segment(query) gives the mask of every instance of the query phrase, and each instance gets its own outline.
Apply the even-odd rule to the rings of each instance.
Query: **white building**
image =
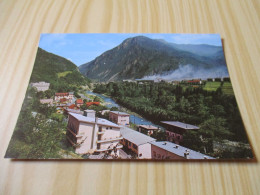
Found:
[[[48,104],[52,105],[53,103],[53,99],[40,99],[40,103],[43,104]]]
[[[63,99],[67,99],[69,102],[73,102],[72,101],[74,97],[74,92],[66,92],[64,93],[55,93],[55,101],[59,101]]]
[[[150,159],[152,158],[151,153],[151,142],[157,141],[156,140],[156,139],[136,131],[124,126],[121,126],[121,132],[123,139],[121,142],[124,146],[133,152],[137,155],[138,159]]]
[[[129,125],[130,117],[130,115],[124,112],[114,111],[110,111],[109,114],[109,120],[110,120],[115,123],[119,125]]]
[[[45,91],[49,89],[50,83],[48,83],[41,81],[42,82],[35,83],[31,83],[31,86],[36,88],[37,91]]]
[[[110,154],[115,156],[119,156],[119,152],[118,149],[123,147],[119,142],[122,138],[120,132],[120,128],[118,125],[111,122],[105,119],[94,117],[88,116],[84,116],[79,114],[73,113],[69,113],[69,117],[67,129],[67,138],[72,145],[76,148],[76,153],[81,154],[91,153],[110,152]]]

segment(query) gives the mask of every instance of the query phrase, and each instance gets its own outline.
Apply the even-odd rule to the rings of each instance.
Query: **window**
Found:
[[[105,128],[108,130],[108,127]]]
[[[109,128],[112,129],[112,127]]]
[[[177,139],[180,139],[180,136],[177,136]]]
[[[141,154],[140,152],[139,157],[142,157],[142,153]]]
[[[135,144],[133,144],[133,148],[137,150],[137,145]]]
[[[153,155],[156,159],[156,153],[157,152],[153,151]]]

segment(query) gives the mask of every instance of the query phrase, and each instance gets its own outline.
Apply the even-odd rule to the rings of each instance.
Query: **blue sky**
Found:
[[[221,46],[221,40],[218,34],[126,34],[102,34],[96,33],[94,34],[42,34],[40,38],[39,47],[47,51],[58,55],[66,58],[74,63],[78,66],[93,60],[104,52],[115,47],[121,43],[126,39],[132,37],[140,35],[146,36],[153,39],[163,39],[169,42],[180,44],[207,44],[212,45]]]

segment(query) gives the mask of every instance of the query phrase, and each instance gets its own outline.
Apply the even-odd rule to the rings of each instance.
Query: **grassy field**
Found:
[[[224,82],[222,88],[222,92],[225,94],[230,95],[234,95],[234,90],[233,92],[232,84],[229,82]]]
[[[232,84],[229,82],[224,82],[222,86],[221,87],[221,82],[207,82],[203,89],[209,91],[216,91],[220,86],[221,88],[223,93],[229,95],[234,95],[233,88],[232,89]]]
[[[206,82],[206,84],[203,89],[209,91],[215,91],[221,86],[221,82]]]
[[[70,73],[72,73],[72,71],[64,71],[66,72],[61,72],[57,73],[58,77],[59,78],[63,77]]]

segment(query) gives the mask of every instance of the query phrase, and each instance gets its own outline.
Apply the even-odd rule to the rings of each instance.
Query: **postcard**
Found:
[[[199,160],[203,161],[253,159],[254,157],[238,107],[225,59],[220,35],[216,34],[128,34],[45,34],[41,35],[33,69],[19,117],[4,158],[19,159],[47,159],[132,160],[170,161],[179,160]]]

